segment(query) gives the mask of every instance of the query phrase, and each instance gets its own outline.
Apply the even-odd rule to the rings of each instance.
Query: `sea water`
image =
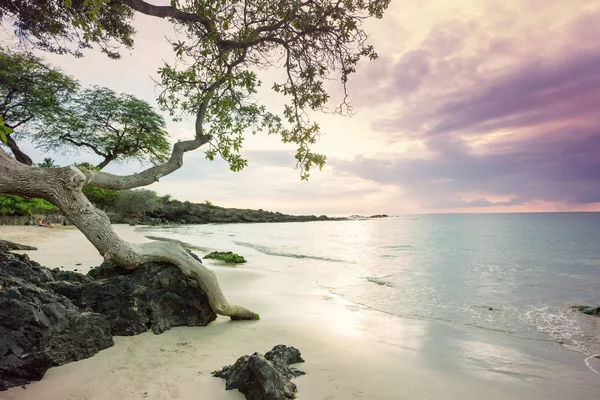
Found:
[[[446,327],[439,336],[441,340],[448,340],[447,336],[465,334],[463,328],[476,335],[485,336],[487,332],[521,340],[529,347],[544,346],[548,358],[547,341],[584,356],[600,352],[600,318],[585,315],[571,307],[582,304],[600,306],[600,213],[533,213],[529,214],[458,214],[412,215],[367,220],[266,224],[196,225],[148,228],[146,233],[180,240],[211,249],[237,252],[248,259],[248,266],[266,271],[310,278],[332,293],[358,305],[397,317],[436,321]]]

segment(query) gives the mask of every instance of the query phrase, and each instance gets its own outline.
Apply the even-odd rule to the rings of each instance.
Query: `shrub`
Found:
[[[155,210],[158,206],[157,196],[155,192],[147,189],[140,189],[138,190],[129,190],[118,192],[116,204],[117,211],[129,215],[139,217],[147,212]]]

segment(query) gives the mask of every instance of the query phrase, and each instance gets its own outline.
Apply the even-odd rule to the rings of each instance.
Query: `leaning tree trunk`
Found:
[[[4,150],[0,148],[0,193],[4,193],[43,198],[57,206],[61,211],[88,239],[105,259],[111,261],[123,268],[134,269],[146,262],[169,262],[179,267],[184,274],[194,279],[207,296],[211,307],[215,313],[237,319],[259,319],[258,314],[238,305],[230,304],[225,297],[219,285],[215,273],[204,266],[177,244],[168,242],[137,244],[133,244],[123,240],[114,232],[106,214],[93,206],[81,191],[86,181],[86,175],[75,167],[55,168],[50,169],[27,166],[10,157]]]

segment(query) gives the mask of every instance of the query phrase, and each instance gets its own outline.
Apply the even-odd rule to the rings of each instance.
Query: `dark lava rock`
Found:
[[[177,200],[169,200],[166,204],[161,204],[159,208],[142,216],[132,221],[132,217],[119,213],[107,213],[112,223],[130,223],[135,222],[152,225],[167,224],[196,224],[219,223],[268,223],[291,222],[330,221],[339,220],[345,220],[348,218],[342,218],[328,217],[324,215],[319,216],[311,215],[289,215],[278,212],[265,211],[261,209],[257,210],[245,209],[225,208],[205,203],[201,203],[181,202]]]
[[[0,252],[5,252],[11,250],[37,250],[37,248],[32,246],[24,245],[0,239]]]
[[[50,270],[32,261],[25,255],[9,253],[0,253],[0,390],[29,383],[32,380],[38,380],[43,377],[48,368],[89,357],[101,350],[112,346],[113,342],[109,326],[104,317],[98,314],[80,310],[67,298],[53,291],[49,285],[56,281]]]
[[[257,353],[240,357],[233,365],[224,367],[220,371],[213,371],[213,376],[226,379],[226,390],[238,389],[249,400],[282,400],[296,398],[297,386],[289,380],[304,373],[289,367],[290,364],[304,361],[297,349],[283,345],[277,345],[263,356]]]
[[[305,375],[305,372],[298,370],[293,367],[289,367],[289,365],[299,363],[305,362],[301,355],[300,351],[294,347],[290,347],[283,345],[276,345],[274,348],[265,354],[265,358],[278,366],[280,370],[287,374],[290,378]]]
[[[147,263],[134,270],[125,270],[105,261],[100,267],[93,268],[87,275],[95,279],[93,283],[82,285],[78,294],[70,293],[75,304],[106,316],[113,335],[134,335],[147,331],[150,327],[156,335],[176,326],[203,326],[217,318],[209,305],[207,297],[196,282],[186,276],[174,265],[163,263]]]
[[[580,311],[588,315],[600,316],[600,307],[596,307],[584,305],[581,305],[577,306],[573,306],[572,308],[578,309]]]
[[[144,332],[150,328],[156,333],[160,333],[174,326],[203,326],[214,320],[216,316],[210,307],[206,296],[192,279],[188,278],[175,266],[162,263],[147,263],[134,270],[125,270],[108,263],[94,269],[87,275],[56,269],[50,270],[30,260],[27,256],[0,251],[0,390],[28,383],[42,378],[48,368],[89,357],[101,350],[113,345],[112,335],[132,335]]]

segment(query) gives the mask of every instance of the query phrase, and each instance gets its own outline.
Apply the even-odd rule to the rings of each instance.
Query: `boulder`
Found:
[[[207,297],[195,281],[187,277],[174,265],[163,263],[146,263],[133,270],[122,269],[109,262],[105,262],[99,267],[94,268],[87,274],[95,280],[91,283],[79,284],[79,291],[67,286],[57,290],[69,297],[80,307],[104,315],[109,323],[113,335],[134,335],[147,331],[150,327],[154,333],[159,334],[175,326],[203,326],[216,319],[216,315],[209,305]]]
[[[215,319],[216,315],[209,306],[207,297],[194,280],[188,278],[175,266],[163,263],[147,263],[134,270],[124,270],[108,262],[93,269],[86,275],[69,271],[51,270],[29,260],[28,256],[0,251],[0,391],[42,378],[48,368],[89,357],[101,350],[113,345],[112,335],[135,335],[151,329],[157,334],[176,326],[203,326]]]
[[[298,350],[284,345],[278,345],[264,355],[258,353],[242,356],[232,366],[226,366],[219,370],[212,373],[214,377],[226,379],[226,390],[238,389],[249,400],[283,400],[296,398],[297,386],[289,380],[304,373],[288,366],[293,363],[304,362]]]
[[[55,279],[51,271],[30,260],[26,255],[7,253],[0,253],[0,390],[29,383],[32,380],[38,380],[43,377],[48,368],[90,357],[99,351],[112,346],[113,342],[109,325],[104,317],[98,314],[81,310],[65,297],[53,291],[49,286]]]

